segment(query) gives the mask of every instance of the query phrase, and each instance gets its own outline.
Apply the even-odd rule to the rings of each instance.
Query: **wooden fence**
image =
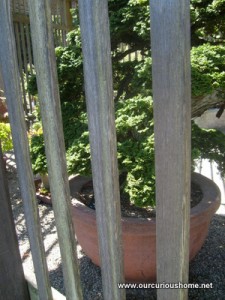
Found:
[[[190,97],[190,76],[189,5],[188,1],[157,0],[151,2],[151,21],[152,43],[154,106],[155,122],[157,210],[157,282],[188,282],[189,243],[188,235],[189,229],[190,139],[191,102]],[[99,242],[101,256],[102,276],[104,300],[125,300],[125,290],[117,288],[117,283],[124,282],[123,270],[118,171],[116,155],[116,135],[115,130],[109,25],[107,0],[80,0],[79,5],[84,62],[85,86],[89,124],[93,174]],[[30,0],[29,13],[35,66],[37,74],[38,88],[44,131],[50,185],[54,187],[51,191],[61,253],[67,300],[82,299],[78,265],[75,255],[75,246],[74,231],[71,220],[69,187],[66,166],[58,85],[57,80],[50,2],[43,0]],[[1,47],[0,54],[3,75],[20,184],[37,281],[39,297],[43,300],[52,298],[38,216],[25,124],[19,71],[16,52],[16,40],[14,36],[10,8],[7,0],[1,0],[0,5],[0,27],[5,29],[0,32]],[[187,299],[187,289],[160,289],[158,293],[158,299]]]
[[[16,42],[17,56],[18,61],[21,84],[23,100],[23,104],[27,125],[31,119],[31,115],[35,102],[33,98],[27,90],[27,83],[30,75],[32,75],[34,71],[34,63],[32,46],[31,42],[30,23],[28,3],[28,0],[11,0],[11,6],[12,16]],[[49,2],[51,6],[51,16],[54,38],[54,46],[66,46],[66,34],[73,28],[72,23],[72,17],[70,11],[72,7],[72,0],[51,0]],[[0,89],[4,90],[3,88],[0,84]]]

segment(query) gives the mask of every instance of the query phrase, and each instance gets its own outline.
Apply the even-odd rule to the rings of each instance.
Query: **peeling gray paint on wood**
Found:
[[[17,61],[15,45],[15,38],[13,33],[11,15],[9,4],[9,1],[5,0],[0,0],[0,28],[4,28],[4,30],[0,30],[0,39],[1,43],[0,52],[0,59],[7,103],[11,127],[16,161],[22,198],[24,206],[26,222],[30,240],[31,248],[40,296],[42,300],[52,299],[43,243],[41,235],[41,230],[40,225],[32,170],[29,155],[29,149],[23,110],[22,97],[20,86],[18,65]]]
[[[102,275],[104,299],[113,300],[117,300],[125,299],[125,291],[117,288],[117,283],[124,281],[123,276],[123,272],[122,249],[120,200],[118,174],[114,108],[113,97],[112,76],[111,53],[107,0],[80,0],[79,5],[80,18],[82,41],[82,45],[84,60],[85,88],[90,136],[92,164],[92,171],[96,204],[96,210],[100,251]]]
[[[50,3],[44,0],[34,1],[30,0],[29,3],[30,23],[35,67],[37,75],[38,92],[40,104],[43,127],[49,179],[55,219],[59,240],[59,244],[62,257],[62,265],[67,299],[73,300],[78,299],[82,299],[82,296],[78,266],[76,254],[76,245],[71,214],[71,206],[68,176],[66,166],[66,161],[61,112],[56,64],[53,36]]]
[[[191,141],[191,93],[190,70],[190,30],[189,1],[185,0],[178,1],[166,0],[160,0],[156,1],[150,1],[151,15],[151,30],[153,73],[153,87],[155,130],[156,166],[157,233],[157,282],[188,282],[189,252],[189,221],[190,199],[190,171],[191,161],[190,157]],[[157,291],[158,299],[174,300],[175,299],[187,299],[187,289],[161,289]]]

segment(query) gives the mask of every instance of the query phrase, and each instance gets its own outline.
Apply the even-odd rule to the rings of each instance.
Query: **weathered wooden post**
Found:
[[[39,222],[39,218],[32,170],[29,155],[29,148],[25,123],[21,92],[15,44],[15,38],[13,33],[10,6],[10,2],[6,0],[0,0],[0,38],[1,42],[0,53],[0,59],[7,103],[12,132],[13,141],[14,147],[20,186],[24,206],[26,221],[30,242],[39,291],[40,299],[47,300],[52,299],[45,256],[43,243],[41,235],[41,230]]]
[[[125,298],[125,291],[118,289],[117,284],[123,281],[123,266],[121,246],[122,241],[121,236],[121,219],[117,156],[114,108],[112,78],[111,53],[108,11],[108,0],[81,0],[79,3],[80,21],[82,38],[82,46],[84,58],[85,89],[86,95],[90,136],[92,163],[92,170],[96,203],[96,210],[100,251],[104,298],[108,300],[121,300]]]
[[[190,172],[191,162],[190,157],[191,137],[191,92],[190,69],[190,17],[189,15],[190,5],[189,1],[183,0],[178,1],[168,0],[159,0],[155,1],[150,1],[151,19],[151,29],[153,72],[153,87],[155,130],[156,164],[156,184],[157,216],[157,282],[177,283],[179,282],[188,283],[189,249],[189,227],[190,195]],[[158,299],[161,300],[187,299],[187,289],[160,289],[158,292]]]
[[[4,96],[4,92],[3,81],[1,69],[0,70],[0,102]]]
[[[73,25],[72,16],[70,10],[72,7],[72,1],[70,0],[66,0],[65,3],[65,19],[67,30],[67,32],[71,31],[73,29]]]
[[[71,206],[69,184],[66,166],[66,160],[62,121],[58,83],[55,53],[53,37],[51,12],[49,1],[41,0],[29,0],[29,6],[31,33],[34,56],[34,60],[37,76],[38,91],[40,104],[45,143],[45,148],[47,160],[49,179],[51,191],[51,196],[59,240],[59,244],[62,257],[62,264],[66,294],[68,300],[82,299],[82,294],[81,290],[79,272],[76,255],[76,245],[71,214]]]
[[[29,296],[27,286],[23,272],[22,263],[19,251],[18,242],[17,240],[10,201],[10,199],[6,177],[5,168],[3,164],[3,159],[1,147],[0,143],[0,202],[1,206],[0,213],[0,275],[0,299],[9,300],[15,299],[22,300],[30,300]]]

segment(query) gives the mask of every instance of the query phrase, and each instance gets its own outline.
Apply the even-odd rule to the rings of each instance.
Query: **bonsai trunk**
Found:
[[[210,108],[218,107],[223,104],[224,104],[225,100],[223,99],[220,91],[216,91],[212,93],[213,94],[203,96],[195,97],[192,98],[192,118],[198,117],[202,115],[204,112]]]

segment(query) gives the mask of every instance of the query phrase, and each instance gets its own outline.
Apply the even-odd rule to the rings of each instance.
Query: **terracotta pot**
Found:
[[[125,278],[127,282],[152,282],[156,280],[156,224],[155,219],[141,219],[133,218],[122,218],[123,247],[124,253],[124,262]],[[190,260],[193,259],[202,246],[208,233],[210,222],[213,216],[220,204],[220,191],[214,182],[199,174],[194,173],[191,180],[196,183],[201,187],[203,194],[203,199],[198,205],[191,209],[190,236]],[[95,211],[89,208],[80,202],[76,200],[72,209],[72,215],[78,241],[86,255],[92,260],[94,264],[100,266],[100,262],[98,248],[97,229],[96,222]],[[82,186],[88,180],[81,177],[77,177],[70,180],[71,195],[76,197],[76,192],[79,192]]]

